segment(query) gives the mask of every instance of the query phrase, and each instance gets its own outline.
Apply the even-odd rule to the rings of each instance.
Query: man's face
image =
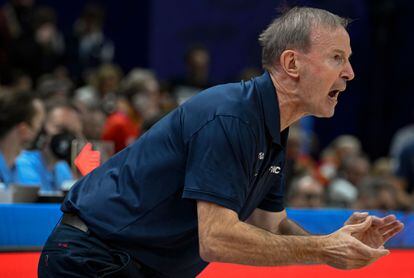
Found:
[[[338,96],[346,87],[346,82],[354,79],[354,73],[349,58],[351,54],[350,39],[347,31],[343,28],[332,29],[324,27],[314,27],[311,33],[311,45],[310,50],[306,53],[298,53],[298,61],[300,65],[299,82],[301,89],[301,99],[305,107],[307,113],[313,115],[321,117],[329,117],[333,116],[335,107],[338,101]]]
[[[36,137],[40,130],[43,124],[45,117],[45,110],[44,106],[42,102],[38,100],[34,100],[33,105],[35,109],[35,114],[31,122],[25,125],[29,128],[24,129],[26,130],[21,135],[22,140],[22,144],[24,148],[28,148],[32,143]]]
[[[50,136],[52,136],[64,131],[69,131],[74,135],[78,137],[82,137],[82,122],[79,114],[75,111],[69,108],[63,107],[58,107],[50,111],[46,121],[45,126],[46,133]]]

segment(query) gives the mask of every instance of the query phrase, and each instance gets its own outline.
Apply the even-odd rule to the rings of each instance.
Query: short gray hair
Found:
[[[310,47],[310,37],[311,29],[316,26],[320,26],[329,27],[335,29],[339,27],[346,28],[350,21],[349,19],[338,16],[325,10],[315,8],[303,7],[294,7],[274,20],[259,36],[259,41],[262,47],[262,64],[265,69],[271,68],[275,63],[278,64],[280,55],[287,49],[295,49],[307,52]]]

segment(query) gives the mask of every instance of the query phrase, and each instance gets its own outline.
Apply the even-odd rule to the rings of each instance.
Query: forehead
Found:
[[[344,52],[348,57],[352,53],[350,43],[350,38],[348,32],[342,27],[335,28],[320,26],[316,26],[312,28],[310,36],[311,47],[310,52],[316,51],[320,53],[333,52],[337,51]]]

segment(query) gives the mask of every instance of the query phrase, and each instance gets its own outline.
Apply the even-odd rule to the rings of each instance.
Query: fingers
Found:
[[[354,212],[348,219],[344,224],[347,225],[357,224],[363,222],[366,218],[368,216],[368,212]]]
[[[354,212],[345,223],[345,225],[355,224],[363,222],[368,215],[369,215],[368,212]],[[396,220],[396,216],[392,214],[381,218],[376,216],[371,216],[373,219],[372,225],[377,226],[383,226],[388,224]]]
[[[403,225],[400,221],[396,220],[392,221],[394,222],[387,223],[389,224],[383,226],[379,228],[378,227],[378,231],[382,234],[384,234],[393,229],[397,227],[403,227]]]
[[[351,225],[347,225],[343,227],[343,231],[350,233],[363,232],[365,231],[371,226],[372,222],[372,218],[371,216],[367,216],[364,221],[361,223]]]
[[[389,250],[384,248],[385,247],[376,249],[374,248],[372,248],[368,247],[370,248],[371,256],[375,258],[378,258],[384,256],[389,255],[390,251]]]
[[[387,225],[392,222],[396,220],[396,216],[391,214],[392,215],[388,215],[382,218],[374,217],[377,219],[374,219],[373,224],[375,226],[382,226]]]
[[[356,248],[356,251],[368,260],[370,260],[374,258],[378,258],[389,254],[389,250],[386,249],[382,246],[378,248],[373,248],[361,242],[358,242],[355,248]]]
[[[404,228],[404,224],[398,221],[396,225],[390,230],[389,230],[385,233],[383,235],[384,242],[388,241],[389,239],[393,237],[397,234]]]
[[[368,246],[362,243],[358,242],[357,244],[353,246],[354,255],[351,255],[349,263],[347,264],[347,268],[350,269],[360,268],[368,265],[371,264],[380,258],[389,254],[389,250],[385,249],[384,247],[376,249]]]

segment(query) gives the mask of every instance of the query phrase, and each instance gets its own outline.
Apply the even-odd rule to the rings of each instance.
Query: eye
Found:
[[[335,55],[334,58],[334,60],[338,62],[339,63],[343,63],[344,59],[345,58],[341,55]]]

